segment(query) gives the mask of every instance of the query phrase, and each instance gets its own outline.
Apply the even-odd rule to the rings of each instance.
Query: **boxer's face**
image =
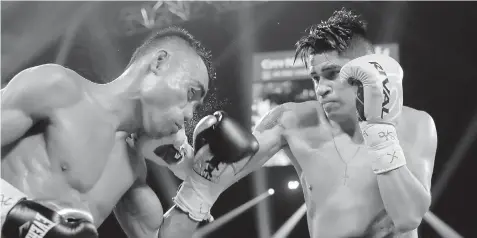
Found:
[[[313,55],[310,56],[308,61],[309,73],[313,81],[318,100],[322,105],[329,119],[336,121],[343,121],[347,120],[351,117],[356,117],[356,109],[355,104],[356,92],[356,88],[338,77],[341,67],[352,59],[344,56],[340,56],[336,51],[326,53]]]
[[[192,118],[194,110],[202,101],[208,89],[208,73],[204,62],[193,49],[185,45],[171,45],[160,52],[155,61],[151,62],[150,69],[144,78],[141,89],[142,120],[144,130],[150,137],[162,137],[174,134],[184,126],[184,121]]]

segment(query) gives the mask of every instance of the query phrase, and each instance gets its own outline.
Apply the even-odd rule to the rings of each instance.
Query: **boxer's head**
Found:
[[[318,100],[323,104],[323,107],[329,118],[336,121],[345,121],[350,119],[350,117],[356,117],[356,109],[355,105],[356,89],[352,82],[343,82],[338,79],[338,75],[342,66],[353,59],[373,52],[373,48],[370,42],[366,38],[366,22],[360,20],[358,16],[347,10],[343,9],[334,12],[332,16],[327,20],[312,26],[307,29],[308,34],[302,37],[296,44],[296,53],[295,58],[301,57],[309,71],[310,76],[313,80]]]
[[[192,118],[194,110],[202,101],[209,87],[209,82],[216,76],[210,63],[211,55],[193,36],[183,29],[174,27],[160,31],[149,38],[135,52],[128,67],[129,72],[138,72],[132,77],[134,81],[129,88],[140,102],[140,113],[143,119],[140,123],[144,130],[149,136],[156,137],[168,136],[175,133],[184,125],[184,121]]]

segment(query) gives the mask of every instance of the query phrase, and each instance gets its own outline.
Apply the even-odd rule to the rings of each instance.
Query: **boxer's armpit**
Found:
[[[273,128],[277,126],[281,126],[280,122],[283,115],[287,110],[284,105],[280,105],[269,111],[260,121],[255,127],[255,131],[260,132],[262,132]]]

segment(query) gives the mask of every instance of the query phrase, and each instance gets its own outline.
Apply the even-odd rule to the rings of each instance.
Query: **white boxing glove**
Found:
[[[357,58],[349,62],[343,66],[340,72],[340,76],[344,79],[353,81],[357,86],[356,106],[359,123],[366,145],[376,157],[372,164],[373,170],[376,174],[384,173],[395,169],[405,165],[406,161],[398,139],[395,126],[397,120],[401,113],[403,105],[403,98],[402,85],[403,71],[399,63],[389,56],[373,54]]]
[[[244,174],[240,173],[249,160],[258,150],[258,142],[249,129],[242,127],[224,114],[220,112],[217,112],[212,115],[207,116],[200,120],[195,128],[193,136],[195,154],[189,174],[181,185],[174,200],[175,205],[183,211],[187,213],[191,219],[199,222],[205,220],[211,220],[210,209],[221,194],[226,189],[241,178]]]

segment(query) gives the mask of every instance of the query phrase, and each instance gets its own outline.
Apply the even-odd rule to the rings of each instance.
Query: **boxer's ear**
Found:
[[[154,59],[151,61],[150,66],[151,71],[155,73],[156,74],[160,73],[165,67],[164,66],[166,61],[169,59],[170,55],[167,51],[163,50],[159,50],[155,55],[154,53]]]

